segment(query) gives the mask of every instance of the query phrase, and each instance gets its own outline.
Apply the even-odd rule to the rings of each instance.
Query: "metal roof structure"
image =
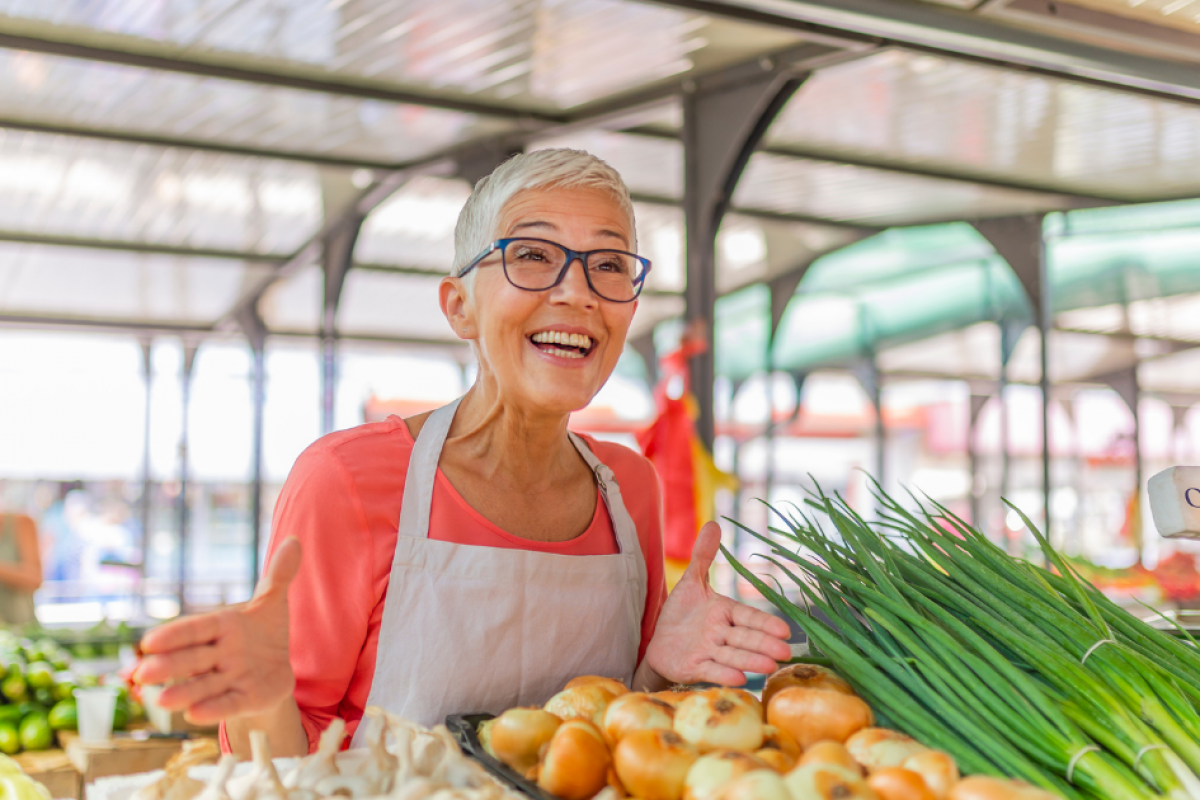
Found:
[[[1114,341],[1147,336],[1182,350],[1197,338],[1162,321],[1166,307],[1191,326],[1198,293],[1188,233],[1169,245],[1104,240],[1137,216],[1126,205],[1176,201],[1200,195],[1200,4],[1162,0],[671,0],[0,0],[0,324],[180,335],[192,346],[209,336],[246,336],[260,359],[266,336],[321,338],[325,362],[327,421],[339,338],[466,351],[442,320],[433,297],[451,258],[454,219],[473,182],[514,151],[553,145],[587,148],[616,166],[635,195],[642,248],[656,266],[630,336],[639,352],[651,352],[656,325],[680,317],[716,320],[713,352],[692,369],[702,396],[718,369],[732,376],[767,364],[795,371],[869,356],[876,374],[929,371],[905,346],[935,335],[940,366],[969,377],[976,365],[949,357],[988,320],[1000,323],[998,352],[1011,356],[1025,327],[1061,328]],[[1103,288],[1129,286],[1127,263],[1106,272],[1108,283],[1068,275],[1072,263],[1095,263],[1107,248],[1135,249],[1161,278],[1153,293],[1116,294]],[[1046,220],[1071,220],[1071,232],[1097,235],[1045,244]],[[1016,372],[1049,387],[1050,346],[1043,343],[1038,368]],[[854,266],[885,257],[902,275]],[[701,431],[712,435],[712,408],[702,397]],[[887,296],[875,312],[864,334],[862,309]],[[1176,212],[1157,205],[1149,213],[1159,224]],[[739,318],[759,333],[738,339]],[[732,362],[726,338],[741,345]]]

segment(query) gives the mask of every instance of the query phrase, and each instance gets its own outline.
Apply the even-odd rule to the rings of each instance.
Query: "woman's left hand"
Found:
[[[722,530],[715,522],[709,522],[699,531],[689,566],[666,600],[659,617],[655,632],[647,648],[644,663],[665,680],[674,683],[707,682],[736,687],[746,682],[745,672],[770,673],[777,669],[777,662],[790,660],[791,652],[787,641],[791,629],[783,620],[716,593],[708,583],[709,569],[719,550]]]

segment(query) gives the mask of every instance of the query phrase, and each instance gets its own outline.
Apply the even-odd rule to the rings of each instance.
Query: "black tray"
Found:
[[[446,718],[446,726],[458,742],[464,753],[478,761],[493,777],[506,786],[535,800],[561,800],[556,796],[540,788],[536,783],[525,778],[507,765],[487,753],[478,738],[477,731],[478,724],[493,718],[493,714],[466,714],[464,715],[451,715]]]

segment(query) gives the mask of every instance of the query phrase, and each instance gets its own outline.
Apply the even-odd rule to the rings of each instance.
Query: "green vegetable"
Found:
[[[17,725],[9,722],[2,722],[0,725],[0,752],[9,755],[13,755],[19,753],[21,749],[21,743],[18,730]]]
[[[73,682],[68,681],[64,681],[56,684],[53,691],[54,695],[56,701],[61,701],[69,698],[73,698],[76,687]]]
[[[1079,578],[1027,520],[1059,575],[1013,558],[940,505],[909,510],[879,492],[880,518],[869,524],[840,499],[818,494],[809,503],[828,520],[824,527],[803,514],[774,513],[785,523],[772,539],[740,526],[772,548],[767,560],[795,584],[795,603],[726,553],[735,569],[808,634],[810,642],[849,680],[886,723],[954,756],[964,772],[1018,777],[1069,799],[1146,800],[1164,795],[1198,800],[1200,789],[1200,653],[1123,612]]]
[[[28,687],[25,679],[20,674],[7,676],[0,684],[0,693],[7,699],[12,702],[20,702],[26,699],[28,695]]]
[[[18,731],[21,745],[24,750],[35,751],[49,749],[53,742],[53,733],[47,715],[38,713],[30,715],[21,721]]]
[[[57,700],[52,689],[44,688],[39,688],[34,691],[33,696],[33,700],[39,704],[48,708],[55,704]]]
[[[124,730],[128,725],[130,717],[130,711],[127,703],[118,702],[114,708],[114,719],[113,726],[114,730]]]
[[[68,699],[59,702],[49,711],[48,721],[51,728],[56,731],[63,730],[76,730],[78,725],[76,700]]]
[[[25,677],[29,687],[35,690],[40,689],[51,689],[55,681],[53,667],[48,663],[43,661],[30,664]]]
[[[20,706],[16,705],[0,705],[0,723],[10,722],[16,725],[20,720],[22,716]]]
[[[96,656],[95,648],[89,643],[83,642],[75,644],[71,648],[71,652],[75,659],[85,660],[94,659]]]

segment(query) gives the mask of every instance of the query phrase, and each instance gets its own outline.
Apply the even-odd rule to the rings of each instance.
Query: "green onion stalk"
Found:
[[[1159,797],[1200,800],[1200,652],[1195,643],[1163,633],[1125,611],[1084,581],[1023,513],[1050,570],[1012,557],[939,503],[912,498],[915,511],[901,505],[875,486],[879,517],[868,523],[839,497],[816,491],[807,503],[824,518],[824,525],[800,509],[770,509],[783,525],[763,534],[731,521],[770,548],[763,557],[793,584],[800,602],[792,602],[775,576],[772,585],[724,551],[736,571],[806,632],[820,659],[844,675],[876,712],[880,722],[952,755],[965,773],[1015,777],[1073,800],[1146,800]]]

